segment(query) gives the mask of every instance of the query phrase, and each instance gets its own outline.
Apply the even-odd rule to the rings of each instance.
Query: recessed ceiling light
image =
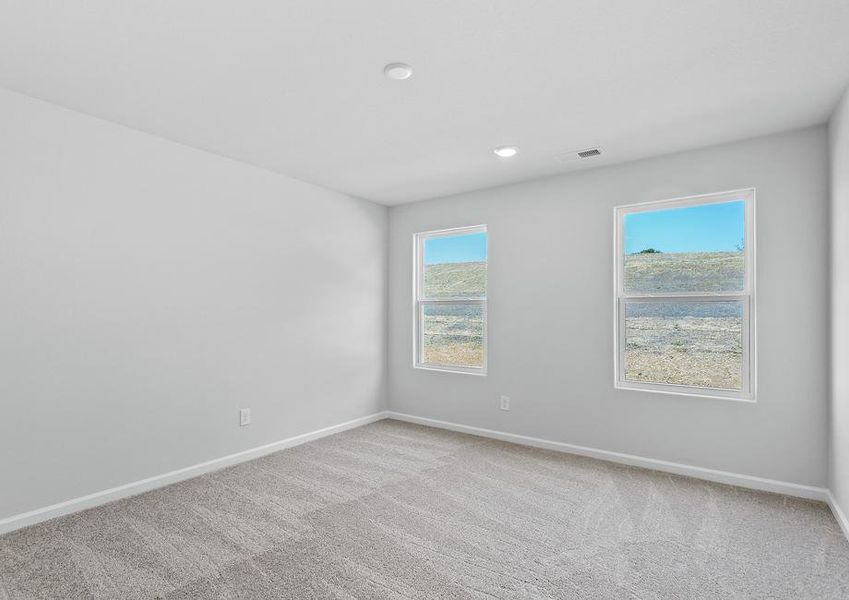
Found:
[[[410,78],[412,74],[412,68],[410,65],[403,63],[390,63],[384,67],[384,73],[386,77],[392,80],[404,80]]]
[[[498,156],[502,158],[509,158],[513,157],[518,154],[518,148],[515,146],[501,146],[494,149],[493,152]]]

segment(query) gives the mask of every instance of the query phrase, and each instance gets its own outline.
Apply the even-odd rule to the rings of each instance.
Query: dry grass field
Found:
[[[424,343],[423,348],[423,359],[425,363],[470,367],[483,367],[483,311],[479,305],[426,306],[423,322]],[[486,288],[486,262],[470,262],[468,263],[438,264],[426,266],[424,277],[425,294],[434,298],[467,297],[483,296]]]
[[[428,364],[470,367],[483,367],[483,347],[479,339],[474,341],[453,341],[449,343],[424,343],[424,362]]]
[[[742,306],[735,302],[691,302],[684,304],[662,303],[628,303],[626,313],[625,378],[631,381],[679,384],[725,389],[740,389],[742,380]],[[741,290],[743,283],[743,255],[740,251],[719,253],[645,254],[626,256],[625,280],[628,293],[645,293],[703,291],[711,292]],[[481,308],[475,305],[431,306],[426,307],[423,323],[424,341],[424,359],[426,363],[466,366],[483,366],[483,316]],[[424,285],[428,296],[440,298],[481,295],[486,288],[486,263],[431,264],[426,267]],[[600,312],[598,317],[610,318]]]
[[[742,383],[742,304],[735,302],[712,302],[662,303],[629,303],[626,307],[625,379],[631,381],[675,384],[724,389],[740,390]],[[744,283],[744,260],[742,251],[714,253],[641,254],[627,256],[625,262],[625,285],[627,293],[656,293],[741,291]]]
[[[629,304],[626,308],[625,378],[632,381],[676,384],[725,389],[740,389],[742,380],[742,308],[738,302],[714,302],[710,303],[670,304]]]
[[[481,305],[450,305],[446,306],[425,306],[423,325],[424,333],[424,359],[425,363],[472,367],[483,367],[483,311]]]

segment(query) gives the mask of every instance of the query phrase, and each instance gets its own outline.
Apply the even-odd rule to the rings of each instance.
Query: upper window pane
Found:
[[[433,237],[424,239],[423,256],[424,267],[423,280],[423,298],[437,299],[442,298],[484,298],[486,294],[487,262],[487,234],[483,232],[465,234]]]
[[[624,290],[626,294],[652,294],[740,292],[745,290],[745,201],[738,200],[677,208],[626,213],[623,221],[624,249]]]

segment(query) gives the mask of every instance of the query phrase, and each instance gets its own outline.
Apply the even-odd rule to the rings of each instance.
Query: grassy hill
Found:
[[[718,252],[714,253],[666,253],[629,255],[625,257],[625,289],[630,293],[698,291],[713,292],[742,290],[744,278],[744,256],[742,252]],[[469,262],[427,265],[425,269],[424,284],[426,296],[436,298],[480,296],[485,292],[487,269],[486,262]]]
[[[744,256],[742,252],[716,252],[714,253],[665,253],[629,255],[625,257],[625,288],[627,293],[647,293],[693,291],[713,292],[742,290],[744,279]]]
[[[441,298],[456,297],[473,297],[482,296],[486,291],[487,262],[468,262],[464,263],[434,264],[425,266],[424,281],[424,290],[427,297]]]

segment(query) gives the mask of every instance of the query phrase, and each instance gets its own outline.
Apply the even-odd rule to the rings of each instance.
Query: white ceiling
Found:
[[[222,155],[385,204],[396,204],[591,166],[664,153],[825,122],[849,80],[849,0],[122,0],[0,0],[0,86]],[[554,155],[596,145],[604,147],[605,156],[580,163],[560,163]],[[412,78],[401,83],[384,79],[382,67],[392,61],[407,61],[416,69]],[[519,144],[522,154],[508,161],[497,159],[490,150],[500,144]]]

